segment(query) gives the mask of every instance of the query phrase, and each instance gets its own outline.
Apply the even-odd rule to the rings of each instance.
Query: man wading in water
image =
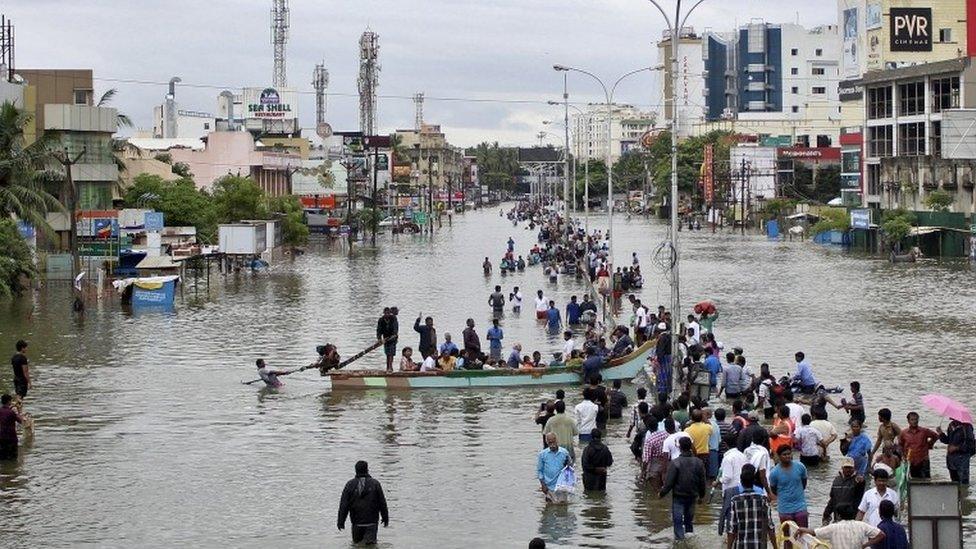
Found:
[[[351,537],[354,544],[374,545],[377,541],[378,526],[380,517],[385,528],[389,526],[389,513],[386,500],[380,483],[368,474],[368,463],[364,461],[358,461],[355,466],[356,476],[347,482],[342,493],[338,513],[337,529],[343,530],[348,515],[351,523]]]
[[[263,359],[257,359],[256,363],[258,375],[267,387],[277,388],[283,384],[277,377],[287,375],[292,372],[280,370],[270,370]]]

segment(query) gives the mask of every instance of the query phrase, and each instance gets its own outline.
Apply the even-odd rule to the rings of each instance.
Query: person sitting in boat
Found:
[[[439,349],[441,354],[447,353],[448,354],[459,350],[457,345],[452,341],[452,337],[450,333],[444,333],[445,341],[441,345]]]
[[[579,350],[573,350],[570,355],[570,357],[565,361],[565,366],[569,368],[581,368],[584,362],[582,354]]]
[[[610,354],[610,359],[624,356],[631,353],[634,347],[634,343],[629,334],[628,328],[624,326],[618,326],[610,338],[612,339],[616,336],[616,340]]]
[[[424,360],[421,365],[419,371],[424,372],[428,372],[437,371],[437,362],[435,354],[429,354]]]
[[[440,355],[437,360],[437,369],[445,372],[454,370],[456,366],[456,358],[448,351],[443,351]]]
[[[286,375],[291,372],[280,370],[271,370],[266,364],[264,359],[256,359],[257,372],[262,381],[266,384],[267,387],[275,388],[279,387],[283,384],[278,378],[278,376]]]
[[[410,347],[404,347],[402,350],[400,364],[400,371],[408,372],[419,371],[419,364],[413,361],[412,357],[413,353],[413,349]]]
[[[548,368],[556,368],[563,367],[565,364],[562,358],[564,353],[558,352],[554,352],[553,355],[553,359],[548,363]]]
[[[513,369],[518,368],[521,362],[521,355],[522,347],[520,343],[515,343],[509,356],[506,363],[508,367]]]
[[[521,363],[519,366],[518,370],[533,370],[537,368],[536,364],[534,363],[532,359],[529,355],[524,355]]]
[[[540,351],[534,351],[532,355],[532,362],[534,367],[539,368],[543,368],[546,366],[542,361],[542,356]]]

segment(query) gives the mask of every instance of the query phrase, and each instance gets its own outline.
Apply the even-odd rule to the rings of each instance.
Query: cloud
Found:
[[[314,126],[314,97],[311,93],[312,69],[323,59],[330,73],[329,121],[338,131],[358,126],[358,37],[367,26],[380,35],[379,124],[382,131],[414,126],[412,94],[422,90],[429,98],[424,106],[426,122],[440,123],[452,142],[463,146],[484,140],[526,144],[535,142],[542,120],[561,115],[544,101],[561,98],[563,78],[550,67],[556,63],[583,67],[609,80],[634,68],[658,64],[655,43],[661,36],[664,20],[647,0],[496,0],[492,2],[461,0],[290,0],[291,26],[287,48],[289,85],[304,91],[299,102],[303,128]],[[269,20],[271,0],[170,0],[166,2],[118,0],[80,2],[65,0],[6,0],[3,10],[16,24],[17,62],[20,68],[93,68],[98,92],[118,87],[116,106],[142,127],[151,127],[152,106],[161,103],[170,77],[179,74],[178,102],[189,110],[214,111],[219,90],[270,84],[272,67]],[[773,0],[705,1],[687,22],[696,28],[726,30],[760,16],[771,22],[800,22],[808,26],[835,22],[837,12],[810,2],[799,5]],[[648,106],[661,103],[656,74],[629,79],[618,91],[619,101]],[[572,102],[603,101],[602,89],[576,74],[569,80]],[[477,103],[437,98],[473,98]],[[539,101],[539,105],[511,101],[525,99]]]

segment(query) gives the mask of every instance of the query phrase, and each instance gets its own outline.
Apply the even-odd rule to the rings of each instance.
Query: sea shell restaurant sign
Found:
[[[246,118],[269,119],[291,119],[297,117],[297,110],[293,112],[294,97],[295,92],[286,90],[278,90],[270,87],[261,89],[257,88],[246,88],[244,96]]]
[[[890,52],[927,52],[932,51],[932,8],[896,8],[892,7],[890,11]]]

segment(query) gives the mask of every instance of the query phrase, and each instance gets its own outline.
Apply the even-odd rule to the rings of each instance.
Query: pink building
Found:
[[[255,142],[251,134],[247,132],[210,132],[204,139],[205,145],[204,150],[172,149],[168,151],[174,163],[181,162],[187,164],[199,188],[208,188],[216,180],[226,175],[250,176],[269,196],[291,195],[291,173],[302,165],[300,155],[294,153],[263,150]]]

